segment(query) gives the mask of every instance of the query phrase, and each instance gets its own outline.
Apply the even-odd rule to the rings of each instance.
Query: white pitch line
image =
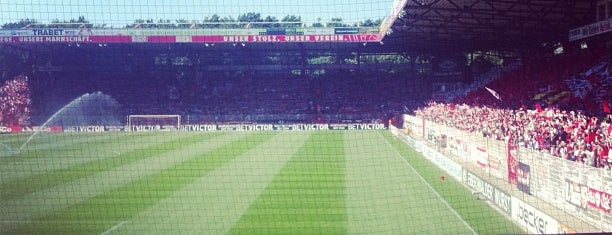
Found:
[[[118,224],[110,228],[104,232],[99,235],[106,235],[122,226],[123,224],[127,223],[127,221],[123,221]]]
[[[28,220],[0,220],[0,223],[29,223],[32,221]]]
[[[408,161],[399,153],[395,147],[393,147],[378,131],[378,134],[386,143],[388,145],[392,148],[399,158],[402,159],[413,172],[416,173],[419,178],[444,204],[445,206],[449,208],[456,217],[460,219],[465,226],[473,233],[471,234],[477,234],[475,230],[448,204],[448,202],[444,200],[430,184],[424,179]]]

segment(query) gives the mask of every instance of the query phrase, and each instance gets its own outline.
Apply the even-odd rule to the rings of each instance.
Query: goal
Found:
[[[179,130],[181,123],[181,115],[127,115],[127,129],[131,131],[137,131],[160,130]]]

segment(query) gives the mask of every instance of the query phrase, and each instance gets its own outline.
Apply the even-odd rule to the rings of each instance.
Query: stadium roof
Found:
[[[199,50],[230,50],[277,51],[290,51],[294,50],[342,52],[351,51],[360,51],[366,53],[394,52],[421,53],[450,53],[474,50],[512,50],[535,46],[545,42],[563,42],[568,40],[568,30],[595,22],[595,1],[553,0],[408,0],[391,27],[391,33],[384,37],[382,43],[328,42],[306,43],[247,43],[246,47],[226,45],[218,45],[214,47],[206,47],[198,43],[187,45],[175,45],[171,47],[181,47]],[[67,45],[55,45],[34,43],[11,46],[28,50],[45,50],[64,47]],[[168,48],[166,43],[140,45],[118,45],[152,50]]]
[[[519,48],[540,43],[555,41],[563,42],[568,40],[568,30],[595,22],[595,1],[553,0],[409,0],[398,18],[392,26],[393,32],[384,39],[400,46],[416,49],[422,48],[435,49],[482,49]]]

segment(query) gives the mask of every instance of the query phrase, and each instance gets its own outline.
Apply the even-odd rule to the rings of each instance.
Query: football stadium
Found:
[[[503,234],[544,234],[612,232],[612,68],[612,0],[582,1],[554,0],[389,0],[235,1],[141,0],[111,1],[75,0],[0,0],[0,234]]]

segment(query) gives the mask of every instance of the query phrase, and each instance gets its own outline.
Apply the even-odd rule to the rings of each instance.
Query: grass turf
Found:
[[[0,234],[43,234],[200,233],[266,234],[425,233],[444,234],[453,233],[468,234],[472,229],[478,233],[522,233],[518,227],[483,202],[475,199],[468,190],[450,178],[443,182],[438,179],[442,172],[403,143],[391,137],[388,132],[366,131],[331,131],[327,132],[249,132],[197,133],[122,133],[93,135],[57,134],[33,139],[28,151],[0,159]],[[25,138],[3,135],[0,140],[16,145]]]

